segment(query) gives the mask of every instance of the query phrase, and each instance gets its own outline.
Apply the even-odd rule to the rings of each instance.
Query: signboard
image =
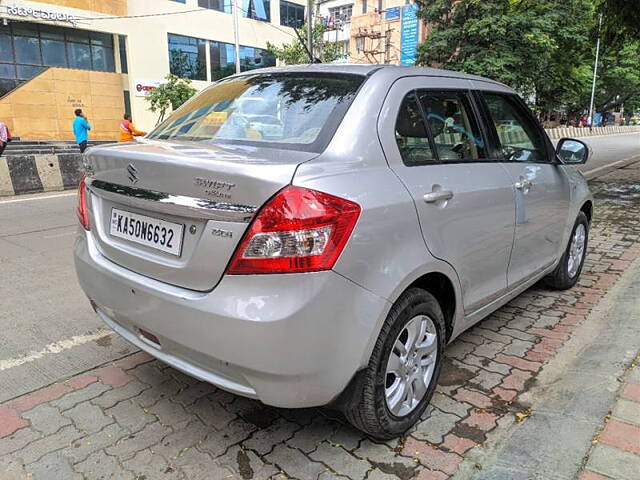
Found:
[[[14,6],[6,6],[7,13],[11,15],[23,17],[31,17],[37,19],[65,22],[75,25],[78,19],[74,16],[66,13],[56,12],[37,8],[27,7],[19,7],[14,5]]]
[[[385,12],[385,20],[389,21],[390,20],[395,20],[400,18],[400,7],[390,7],[392,8],[387,8]]]
[[[135,96],[140,97],[146,97],[149,92],[155,89],[160,86],[162,82],[153,80],[141,80],[137,79],[134,84]]]
[[[413,4],[402,6],[401,35],[401,52],[400,65],[414,65],[416,61],[418,41],[418,33],[419,27],[417,13],[417,5]]]

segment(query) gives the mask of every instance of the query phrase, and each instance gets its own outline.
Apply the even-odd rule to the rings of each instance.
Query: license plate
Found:
[[[170,222],[113,208],[111,212],[110,235],[121,238],[178,256],[180,256],[182,244],[184,225]]]

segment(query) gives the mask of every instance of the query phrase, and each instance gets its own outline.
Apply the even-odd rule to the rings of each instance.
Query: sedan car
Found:
[[[584,262],[593,205],[586,182],[574,166],[587,161],[588,147],[578,140],[561,139],[556,150],[518,94],[506,86],[485,78],[432,69],[389,66],[312,65],[267,69],[236,75],[213,84],[176,111],[140,143],[94,147],[85,155],[86,176],[80,181],[78,215],[81,225],[75,244],[75,263],[79,282],[98,315],[123,338],[171,366],[228,391],[279,407],[309,407],[327,405],[341,409],[354,426],[379,439],[400,435],[420,418],[436,388],[446,348],[458,335],[543,278],[552,288],[568,289],[577,282]],[[265,131],[263,118],[279,126]],[[512,124],[508,132],[495,126]]]

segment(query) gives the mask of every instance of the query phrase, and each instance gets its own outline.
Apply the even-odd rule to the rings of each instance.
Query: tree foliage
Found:
[[[302,42],[296,38],[290,43],[279,47],[267,41],[267,49],[271,53],[278,59],[282,61],[287,65],[312,63],[303,44],[306,44],[308,38],[306,24],[298,29]],[[322,63],[329,63],[334,61],[340,59],[342,54],[340,45],[335,42],[328,42],[324,40],[324,34],[326,30],[323,24],[316,23],[313,27],[312,37],[313,51],[313,56]]]
[[[616,106],[622,98],[631,99],[640,89],[640,40],[631,33],[634,25],[640,24],[640,7],[627,13],[635,18],[630,27],[618,28],[615,35],[608,33],[619,11],[611,12],[608,4],[621,3],[640,3],[640,0],[419,0],[419,14],[431,27],[425,42],[419,46],[418,59],[419,64],[441,67],[490,77],[513,87],[541,113],[564,108],[573,112],[581,111],[587,106],[590,93],[599,13],[604,14],[601,72],[597,100],[600,108]]]
[[[191,79],[184,79],[172,74],[170,74],[165,77],[166,82],[148,93],[145,99],[149,104],[150,111],[159,113],[158,123],[162,122],[166,114],[170,109],[174,110],[178,108],[183,104],[197,92],[195,88],[191,86]]]

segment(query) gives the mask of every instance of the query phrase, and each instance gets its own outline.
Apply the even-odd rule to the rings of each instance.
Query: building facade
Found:
[[[328,42],[335,42],[340,45],[342,52],[342,56],[337,62],[349,63],[350,53],[350,30],[354,4],[349,0],[319,0],[317,4],[317,14],[320,18],[315,21],[321,22],[325,27],[324,40]]]
[[[234,22],[231,13],[231,0],[43,0],[39,1],[3,0],[0,4],[0,118],[8,123],[14,135],[26,139],[71,139],[70,126],[75,108],[83,108],[93,126],[92,139],[113,139],[117,137],[119,121],[125,111],[132,113],[137,127],[144,130],[153,128],[158,116],[150,111],[144,96],[170,73],[193,80],[193,86],[200,90],[212,82],[235,72]],[[291,27],[300,24],[304,17],[304,0],[236,0],[239,10],[240,61],[242,70],[274,65],[276,60],[266,52],[267,42],[278,44],[289,43],[296,37]]]
[[[416,14],[417,5],[406,0],[355,0],[353,7],[353,14],[350,27],[349,58],[351,63],[388,64],[398,64],[411,65],[415,63],[417,45],[425,39],[427,32],[426,24],[418,19]]]

